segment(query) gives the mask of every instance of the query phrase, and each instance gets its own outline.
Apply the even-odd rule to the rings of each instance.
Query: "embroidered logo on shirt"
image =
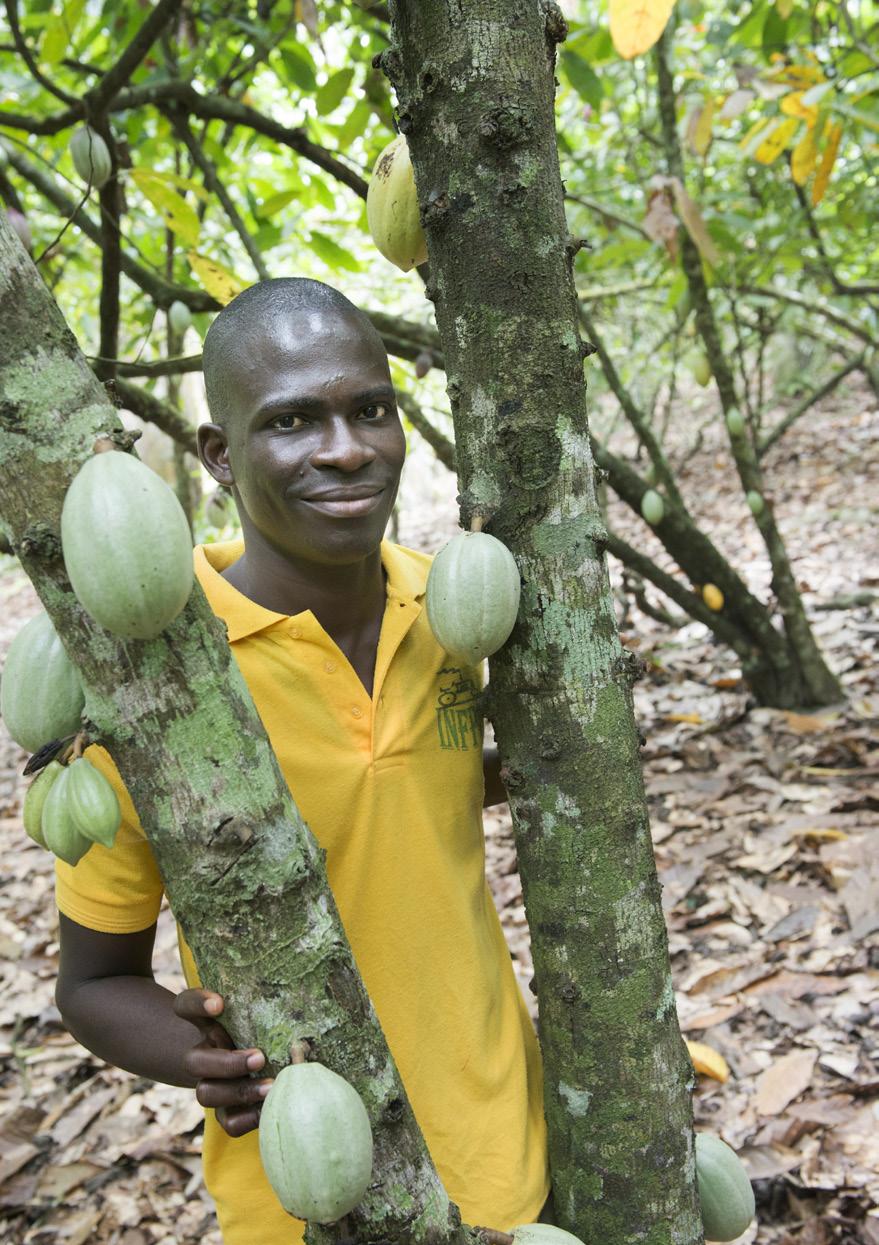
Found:
[[[480,688],[459,668],[443,668],[440,672],[440,687],[436,708],[437,724],[441,749],[466,750],[483,746],[483,723],[475,705]]]

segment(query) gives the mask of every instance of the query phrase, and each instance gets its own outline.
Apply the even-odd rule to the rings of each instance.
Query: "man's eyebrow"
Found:
[[[286,413],[294,409],[321,411],[326,409],[327,403],[315,395],[293,393],[267,401],[254,413],[254,420],[277,414]],[[386,384],[358,392],[351,397],[351,405],[358,406],[381,400],[395,402],[396,398],[392,385]]]

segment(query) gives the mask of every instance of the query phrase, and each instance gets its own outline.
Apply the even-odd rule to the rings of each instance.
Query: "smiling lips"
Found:
[[[300,499],[322,513],[340,517],[357,517],[368,514],[378,506],[384,490],[362,486],[357,488],[329,490],[313,496]]]

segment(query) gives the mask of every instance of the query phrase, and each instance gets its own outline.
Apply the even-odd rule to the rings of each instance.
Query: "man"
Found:
[[[430,634],[422,601],[430,558],[381,540],[397,493],[405,446],[383,343],[365,315],[335,290],[316,282],[291,279],[262,282],[241,294],[217,317],[205,340],[204,371],[212,422],[199,428],[199,454],[210,475],[234,493],[244,541],[196,548],[196,572],[214,610],[227,624],[229,640],[293,795],[326,855],[328,876],[349,941],[440,1176],[466,1221],[505,1229],[536,1220],[549,1192],[540,1054],[485,879],[481,805],[505,799],[494,755],[483,764],[481,723],[473,705],[480,675],[447,657]],[[261,1051],[235,1049],[218,1020],[224,1000],[200,988],[189,949],[179,938],[188,989],[175,997],[152,980],[152,951],[162,887],[148,844],[109,756],[95,747],[88,755],[118,786],[125,820],[112,851],[96,845],[76,867],[56,863],[62,953],[56,997],[65,1023],[80,1042],[110,1063],[165,1083],[192,1087],[207,1110],[203,1157],[206,1184],[215,1200],[225,1245],[269,1245],[301,1239],[302,1227],[283,1212],[261,1170],[256,1133],[260,1104],[271,1083],[254,1076],[265,1063]]]

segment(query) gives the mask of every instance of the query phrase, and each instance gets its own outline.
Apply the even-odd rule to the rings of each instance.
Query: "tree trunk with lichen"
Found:
[[[604,556],[604,533],[596,500],[572,265],[576,244],[567,236],[553,115],[555,44],[564,38],[564,19],[555,3],[521,5],[509,0],[391,0],[393,43],[379,61],[397,89],[400,129],[407,135],[429,249],[430,285],[444,351],[455,427],[462,524],[477,518],[513,551],[523,580],[519,620],[506,647],[491,660],[486,706],[496,730],[509,792],[535,967],[553,1186],[559,1224],[589,1242],[699,1242],[702,1237],[696,1189],[690,1093],[695,1079],[677,1021],[664,922],[647,816],[631,693],[632,663],[619,643]]]
[[[203,984],[226,997],[223,1023],[238,1046],[257,1046],[267,1054],[263,1075],[275,1075],[287,1062],[292,1041],[306,1040],[312,1058],[340,1073],[357,1088],[369,1113],[375,1145],[372,1183],[362,1202],[339,1225],[307,1228],[310,1245],[342,1239],[464,1245],[473,1242],[437,1176],[344,934],[326,877],[324,856],[296,809],[219,622],[197,583],[184,613],[153,642],[122,642],[91,622],[71,592],[60,550],[60,513],[67,487],[100,436],[128,450],[132,441],[5,217],[0,219],[0,527],[22,562],[83,680],[86,700],[83,722],[88,739],[106,745],[129,788],[161,873],[172,910],[190,946]]]

